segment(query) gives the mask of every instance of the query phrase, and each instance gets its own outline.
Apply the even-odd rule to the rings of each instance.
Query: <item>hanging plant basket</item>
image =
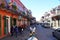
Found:
[[[24,16],[25,14],[25,12],[21,12],[23,13]]]
[[[12,8],[15,10],[17,10],[17,6],[16,5],[12,5]]]
[[[4,8],[5,6],[5,4],[3,3],[1,3],[1,7]]]

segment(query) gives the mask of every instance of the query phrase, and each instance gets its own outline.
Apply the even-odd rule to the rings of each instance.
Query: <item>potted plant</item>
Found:
[[[8,5],[11,6],[14,4],[11,2],[9,2]]]
[[[25,14],[25,12],[21,12],[23,13],[24,16]]]
[[[3,3],[1,3],[1,7],[4,8],[5,6],[5,4]]]
[[[12,8],[15,10],[17,10],[17,6],[16,5],[12,5]]]

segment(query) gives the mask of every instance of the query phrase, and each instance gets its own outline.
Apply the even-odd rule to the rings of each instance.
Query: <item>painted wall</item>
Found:
[[[17,20],[18,16],[17,14],[13,14],[13,13],[7,10],[4,10],[0,9],[1,21],[1,34],[0,38],[4,37],[6,34],[4,34],[4,16],[5,16],[9,17],[8,20],[8,31],[10,34],[10,26],[11,28],[10,23],[10,17],[14,18],[16,18]]]

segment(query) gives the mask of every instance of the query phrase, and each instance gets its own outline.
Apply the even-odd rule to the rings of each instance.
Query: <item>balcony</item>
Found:
[[[30,15],[25,13],[26,12],[24,12],[20,10],[18,10],[18,8],[14,5],[13,5],[10,7],[9,5],[5,6],[6,5],[2,4],[0,5],[0,9],[8,11],[13,13],[16,14],[20,15],[27,18],[28,19],[30,19]]]
[[[58,16],[60,15],[60,9],[57,9],[55,13],[50,15],[53,16],[51,17]]]
[[[0,5],[0,9],[3,10],[5,10],[11,12],[15,14],[19,14],[21,12],[18,12],[17,7],[14,5],[11,6],[11,8],[8,4],[6,7],[6,5],[1,3]]]

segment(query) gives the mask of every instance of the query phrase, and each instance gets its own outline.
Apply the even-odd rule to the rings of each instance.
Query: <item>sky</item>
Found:
[[[21,1],[25,6],[26,8],[31,10],[32,12],[32,16],[36,17],[36,20],[39,21],[44,14],[44,13],[49,11],[50,10],[54,8],[60,4],[60,0],[21,0]]]

